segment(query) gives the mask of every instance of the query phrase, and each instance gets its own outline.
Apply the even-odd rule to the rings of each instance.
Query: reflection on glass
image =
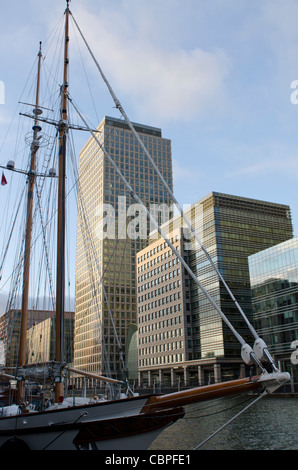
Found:
[[[255,326],[259,334],[267,343],[272,354],[282,362],[289,365],[291,352],[291,343],[298,338],[298,239],[297,237],[272,247],[249,257],[249,267],[251,283],[253,306],[253,318]]]

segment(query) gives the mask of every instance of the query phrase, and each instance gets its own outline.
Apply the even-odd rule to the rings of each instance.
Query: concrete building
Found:
[[[74,359],[75,367],[89,372],[106,373],[113,377],[121,377],[121,365],[119,353],[119,347],[125,352],[130,326],[136,324],[136,253],[146,246],[150,229],[146,220],[112,166],[92,136],[81,152],[79,159],[79,192],[77,236]],[[151,204],[158,206],[164,203],[169,208],[171,204],[170,198],[129,127],[122,120],[105,116],[98,128],[100,141],[136,193],[149,209]],[[171,141],[162,137],[161,129],[141,124],[134,124],[135,129],[170,187],[172,189],[172,168]],[[87,222],[88,233],[84,230]]]
[[[189,278],[176,255],[172,251],[164,240],[159,238],[138,254],[137,264],[138,276],[138,366],[140,372],[147,372],[147,383],[151,385],[151,374],[173,364],[181,363],[188,360],[192,350],[192,337],[190,303],[190,287]],[[168,235],[177,251],[185,258],[182,229],[178,228]],[[172,383],[174,378],[172,371]]]

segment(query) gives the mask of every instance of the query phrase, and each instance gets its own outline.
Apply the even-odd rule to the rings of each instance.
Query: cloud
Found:
[[[134,107],[136,114],[141,107],[143,117],[150,116],[168,121],[189,119],[194,117],[216,104],[220,96],[222,101],[224,85],[224,80],[230,69],[230,62],[224,51],[219,49],[206,51],[196,47],[190,50],[175,46],[170,47],[162,44],[160,30],[162,26],[157,20],[155,25],[151,24],[151,30],[154,30],[153,26],[159,30],[156,34],[159,40],[151,40],[147,32],[149,28],[148,23],[143,35],[139,28],[134,28],[137,19],[128,23],[121,11],[111,17],[109,11],[105,10],[101,11],[99,17],[82,10],[79,14],[81,28],[84,33],[89,44],[121,101],[121,96],[128,96]]]
[[[224,176],[232,178],[242,176],[263,176],[272,173],[278,176],[285,175],[289,176],[289,173],[292,177],[298,174],[298,161],[297,156],[292,157],[288,157],[282,158],[273,157],[275,158],[267,158],[261,159],[249,165],[240,167],[230,171]]]

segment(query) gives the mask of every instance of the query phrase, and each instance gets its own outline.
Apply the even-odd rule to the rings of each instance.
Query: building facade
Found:
[[[47,310],[34,310],[28,309],[28,316],[27,342],[26,351],[26,363],[35,363],[54,360],[54,354],[55,348],[54,344],[55,338],[55,318],[56,312]],[[10,368],[16,368],[18,364],[19,350],[19,343],[21,324],[21,309],[12,309],[5,312],[0,318],[0,344],[2,345],[3,357],[3,366]],[[74,318],[74,312],[65,312],[65,347],[66,357],[63,359],[67,362],[72,362],[73,358],[73,340]]]
[[[212,259],[247,317],[252,321],[252,312],[248,256],[266,248],[270,247],[293,237],[290,206],[213,192],[202,199],[197,204],[201,207],[197,211],[199,215],[195,222],[202,240]],[[194,342],[193,349],[195,359],[202,359],[210,357],[221,357],[230,358],[239,357],[240,347],[239,343],[197,286],[192,282],[191,292]],[[222,311],[232,323],[239,333],[251,343],[252,339],[237,308],[224,287],[217,277],[213,268],[207,260],[201,249],[198,247],[190,252],[190,266],[198,278],[217,302]]]
[[[52,316],[34,325],[27,330],[27,364],[33,364],[54,361],[55,359],[55,340],[56,336],[55,323],[55,317]],[[73,364],[73,343],[74,321],[74,312],[64,312],[64,355],[65,353],[64,361],[69,364]]]
[[[292,226],[289,206],[213,192],[192,205],[186,213],[201,241],[247,317],[252,321],[252,308],[248,260],[248,256],[265,248],[275,245],[292,237]],[[240,344],[218,313],[192,278],[189,278],[183,269],[180,287],[181,299],[186,292],[188,297],[181,313],[184,339],[184,350],[181,356],[168,354],[168,362],[150,365],[140,361],[143,357],[148,362],[150,355],[145,358],[144,354],[160,349],[157,332],[151,332],[151,342],[154,334],[154,344],[143,345],[143,324],[139,323],[139,362],[140,380],[153,374],[158,375],[156,380],[172,384],[177,376],[186,386],[190,383],[205,383],[236,378],[244,374],[243,365],[240,354]],[[179,246],[187,260],[192,271],[239,333],[252,345],[253,340],[247,327],[233,301],[197,242],[189,237],[189,230],[183,229],[183,241]],[[160,316],[161,309],[156,310],[161,298],[158,289],[154,286],[147,294],[147,300],[154,292],[154,302],[146,310],[147,320],[153,315],[157,325],[163,320]],[[181,224],[180,217],[175,217],[168,225],[170,231],[176,230]],[[144,312],[139,308],[139,321],[143,322]],[[138,277],[140,287],[147,282]],[[155,244],[151,244],[146,251],[150,253]],[[141,296],[138,307],[143,307]]]
[[[75,324],[74,364],[76,368],[90,372],[107,373],[114,377],[121,377],[120,347],[124,354],[130,325],[136,325],[136,255],[148,242],[149,227],[146,220],[112,166],[94,139],[90,138],[79,156],[79,193],[77,234]],[[164,204],[169,208],[171,204],[169,195],[155,174],[154,170],[132,132],[122,120],[109,117],[105,117],[98,128],[100,141],[136,193],[149,209],[151,204],[157,206]],[[172,189],[172,168],[171,141],[162,137],[161,129],[140,124],[134,124],[135,129],[170,187]],[[86,224],[89,230],[86,234]]]
[[[298,361],[295,353],[298,343],[298,238],[296,237],[287,241],[257,253],[249,257],[249,265],[252,294],[253,318],[254,324],[259,335],[263,338],[275,360],[279,365],[282,370],[291,372],[297,378],[297,367]]]
[[[191,343],[192,339],[190,303],[190,288],[189,277],[182,266],[179,259],[163,239],[160,238],[138,253],[137,261],[138,281],[138,365],[139,371],[148,373],[148,383],[152,382],[150,376],[153,371],[157,371],[166,366],[187,361],[192,353]],[[169,234],[169,238],[178,252],[185,257],[182,229],[178,228]]]

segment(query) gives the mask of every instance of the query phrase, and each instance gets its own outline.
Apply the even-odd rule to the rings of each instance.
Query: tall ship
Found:
[[[10,160],[5,168],[13,172],[19,173],[26,178],[26,212],[24,221],[25,233],[18,265],[22,267],[22,302],[18,363],[14,370],[1,369],[1,376],[8,381],[16,382],[16,392],[12,397],[12,401],[1,408],[0,425],[0,450],[111,450],[146,449],[166,427],[183,418],[186,405],[233,395],[255,393],[257,398],[275,390],[290,379],[289,374],[278,369],[264,341],[258,335],[246,317],[189,221],[137,132],[103,72],[71,11],[67,0],[64,14],[63,37],[63,71],[57,101],[57,117],[43,117],[48,108],[40,101],[41,67],[44,60],[41,42],[38,48],[34,103],[22,103],[28,108],[21,116],[32,121],[32,131],[25,136],[30,145],[29,162],[24,170],[14,168],[14,163]],[[206,297],[240,343],[242,360],[246,365],[255,367],[255,375],[230,381],[192,388],[167,394],[154,393],[145,395],[138,395],[131,390],[127,379],[121,380],[75,368],[65,361],[65,322],[66,262],[67,251],[66,234],[66,220],[69,215],[66,211],[66,183],[69,171],[67,151],[69,147],[70,129],[90,134],[134,201],[142,206],[144,213]],[[100,140],[97,130],[92,128],[69,91],[69,70],[70,20],[85,45],[122,118],[131,130],[164,187],[169,193],[193,237],[199,244],[237,307],[254,338],[254,345],[249,345],[236,330],[163,231]],[[54,181],[57,199],[57,210],[48,213],[49,218],[45,219],[41,215],[42,227],[40,238],[46,241],[46,228],[55,216],[57,229],[55,287],[52,282],[51,270],[48,269],[50,290],[54,297],[53,308],[55,312],[55,360],[47,362],[27,363],[26,354],[30,277],[32,269],[32,250],[34,243],[32,236],[35,217],[33,200],[37,200],[40,209],[43,202],[48,210],[52,202],[49,196],[42,198],[44,187]],[[105,396],[91,398],[83,397],[74,399],[67,393],[65,377],[70,374],[91,378],[107,385],[112,392]],[[54,389],[53,399],[41,400],[38,405],[32,394],[32,384],[37,384],[40,391],[48,384]],[[57,172],[48,167],[51,158],[41,164],[38,158],[41,147],[49,149],[47,156],[57,153]],[[43,131],[44,124],[53,128],[53,138],[49,138]],[[39,252],[41,263],[48,263],[48,250]],[[76,123],[70,122],[69,107],[77,117]],[[90,243],[88,254],[91,259],[97,256]],[[86,220],[86,232],[88,235],[88,220]],[[49,67],[48,71],[51,75],[54,71]]]

